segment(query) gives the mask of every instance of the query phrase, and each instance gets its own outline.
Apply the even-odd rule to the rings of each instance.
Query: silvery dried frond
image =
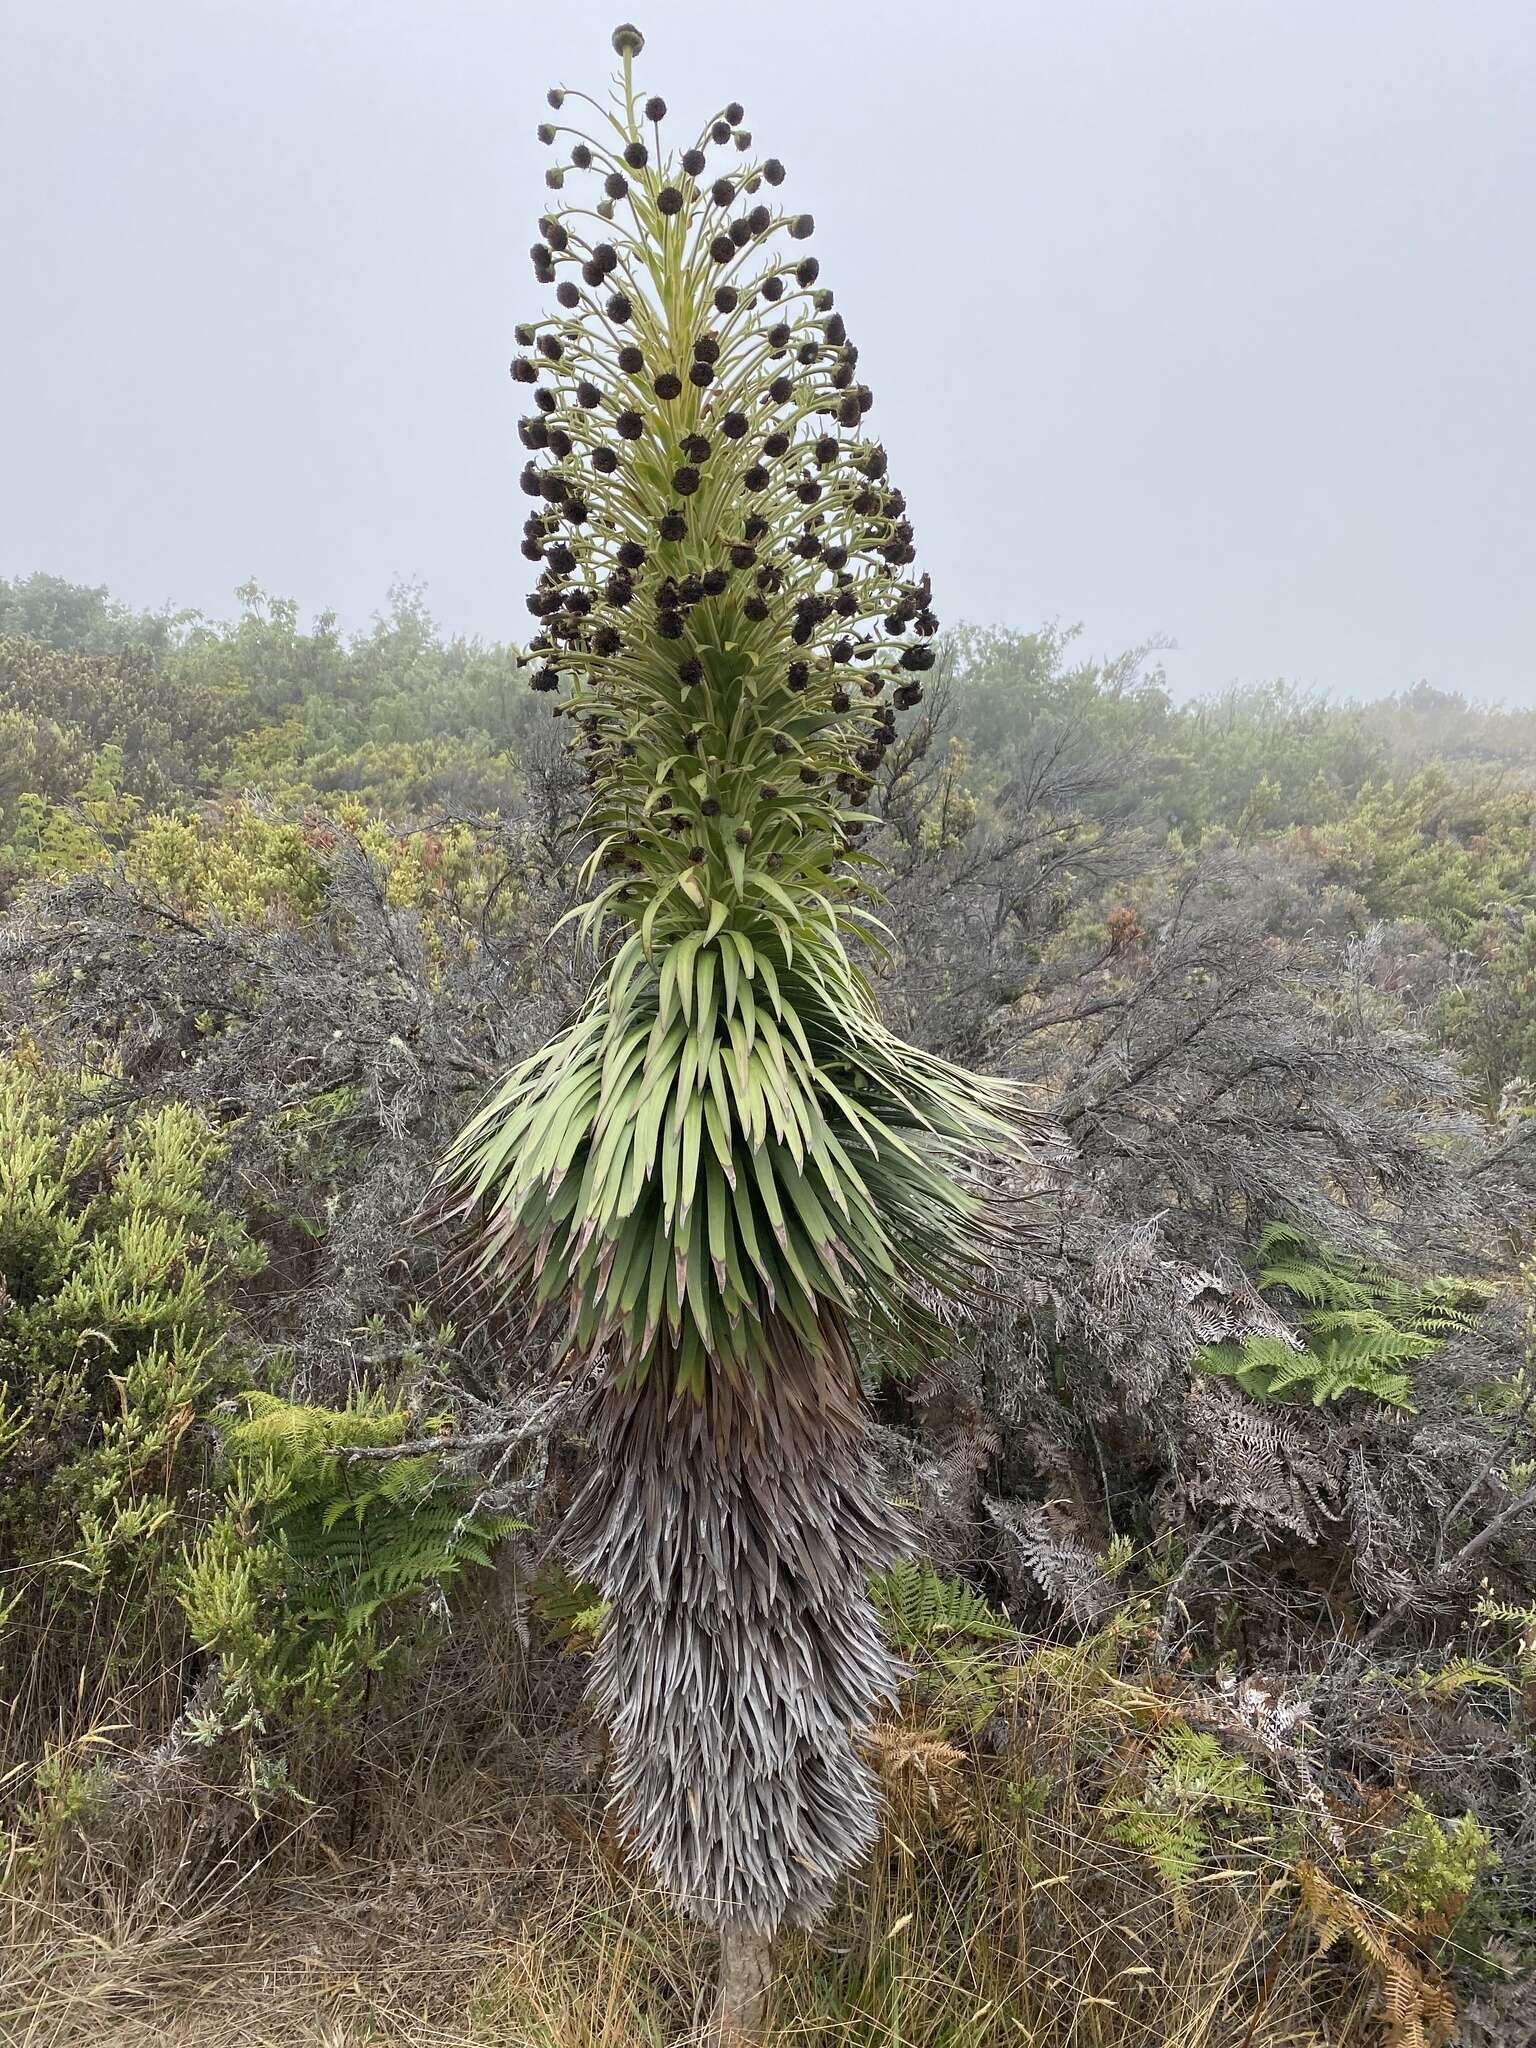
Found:
[[[898,1502],[917,1537],[921,1551],[942,1573],[962,1575],[977,1564],[984,1546],[978,1541],[982,1490],[987,1471],[1002,1449],[1002,1435],[979,1404],[946,1392],[924,1403],[917,1434],[879,1426],[871,1429],[871,1444],[889,1496]]]
[[[1016,1582],[1021,1573],[1061,1608],[1073,1623],[1086,1630],[1099,1625],[1119,1601],[1115,1583],[1093,1541],[1074,1525],[1061,1503],[1027,1502],[990,1498],[985,1503],[987,1515],[1003,1535],[1005,1557]]]
[[[1318,1522],[1337,1518],[1342,1477],[1339,1457],[1311,1412],[1262,1407],[1224,1381],[1199,1375],[1191,1385],[1184,1409],[1191,1466],[1182,1484],[1190,1502],[1228,1509],[1236,1519],[1316,1541]]]

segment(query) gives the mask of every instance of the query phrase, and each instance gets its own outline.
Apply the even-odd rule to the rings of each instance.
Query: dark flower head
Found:
[[[780,404],[786,403],[793,395],[793,381],[788,375],[780,375],[769,386],[769,393],[774,402]]]
[[[802,783],[808,786],[814,785],[819,779],[817,770],[807,764],[799,769],[799,778]]]
[[[648,161],[648,152],[645,144],[637,140],[627,144],[623,152],[624,161],[633,169],[643,169]]]
[[[640,544],[632,540],[626,540],[620,544],[617,550],[617,558],[621,564],[630,569],[638,569],[643,566],[647,558],[646,551]]]
[[[715,122],[712,126],[710,132],[712,140],[718,145],[722,145],[731,139],[731,123],[722,119]]]
[[[705,596],[717,596],[727,588],[729,579],[728,572],[718,568],[712,568],[705,571],[701,579],[702,591]]]
[[[510,365],[510,373],[514,381],[525,383],[532,383],[536,381],[538,373],[537,367],[530,359],[523,357],[514,357]]]
[[[703,361],[695,361],[689,368],[689,379],[692,384],[701,389],[706,388],[713,383],[715,375],[712,365]]]
[[[592,258],[602,274],[607,275],[617,267],[618,261],[617,251],[611,243],[601,241],[592,249]]]
[[[560,88],[551,88],[546,95],[547,102],[551,108],[558,110],[562,106],[565,95],[564,90]]]
[[[665,100],[659,94],[648,97],[644,105],[645,118],[656,124],[666,117],[667,109]]]
[[[734,182],[729,178],[723,177],[716,180],[710,188],[710,195],[716,206],[723,208],[729,206],[735,197],[736,189]]]
[[[549,413],[557,409],[558,401],[553,391],[546,388],[538,388],[534,394],[534,401],[541,411]]]
[[[751,132],[744,130],[736,130],[733,139],[738,150],[744,152],[750,148],[752,140]]]
[[[744,569],[753,566],[757,560],[755,548],[747,543],[732,544],[729,550],[729,558],[733,566],[738,569]]]
[[[717,362],[720,352],[720,344],[714,336],[705,334],[695,339],[692,350],[694,356],[699,360],[710,363]]]
[[[691,495],[697,491],[701,480],[699,470],[691,466],[683,466],[675,471],[672,478],[672,488],[683,496]]]
[[[675,186],[666,186],[657,194],[657,207],[663,215],[671,216],[681,211],[684,204],[683,193]]]
[[[841,715],[849,710],[851,701],[846,691],[838,690],[833,692],[830,701],[832,712]]]
[[[839,444],[833,436],[821,436],[815,443],[815,456],[819,465],[826,466],[835,460],[839,452]]]
[[[549,692],[559,689],[559,676],[557,671],[549,668],[543,668],[536,671],[530,680],[530,687],[537,692]]]
[[[797,660],[790,663],[786,672],[786,684],[792,691],[802,691],[807,687],[809,676],[809,666],[806,662]]]
[[[561,305],[571,309],[580,304],[580,294],[578,288],[568,280],[558,285],[556,292],[556,298]]]
[[[731,259],[736,249],[736,245],[729,233],[721,233],[712,239],[709,246],[710,254],[716,263],[725,263]]]
[[[675,372],[668,370],[657,375],[653,381],[653,388],[657,396],[665,401],[675,400],[682,392],[682,382]]]
[[[547,550],[545,558],[550,568],[556,573],[562,575],[568,574],[575,566],[575,557],[570,548],[562,542],[558,542]]]
[[[840,314],[834,314],[825,324],[824,332],[827,342],[834,346],[840,346],[846,339],[846,326]]]
[[[608,298],[605,309],[609,318],[617,324],[626,324],[632,316],[632,304],[627,295],[617,291]]]
[[[633,24],[623,23],[615,29],[611,38],[612,46],[618,55],[634,57],[644,49],[644,39],[640,31]]]
[[[733,101],[727,105],[724,111],[724,117],[733,127],[741,122],[744,117],[744,108],[741,103]]]
[[[687,531],[687,523],[681,512],[672,509],[661,516],[657,523],[660,536],[664,541],[677,542],[685,538]]]
[[[615,201],[623,199],[629,191],[629,183],[621,173],[615,170],[609,173],[604,180],[604,191],[608,198]]]
[[[762,596],[754,595],[746,599],[742,605],[743,616],[756,623],[767,619],[770,612],[769,606]]]
[[[602,282],[604,274],[602,267],[595,259],[589,259],[582,264],[581,273],[583,280],[590,286],[597,286]]]
[[[802,286],[812,285],[819,274],[819,261],[814,257],[808,257],[797,264],[795,273],[798,283]]]
[[[681,639],[684,629],[683,615],[675,611],[664,611],[657,614],[657,630],[663,638],[672,640]]]
[[[736,249],[744,248],[752,238],[752,230],[747,218],[739,218],[731,224],[729,231],[730,238]]]
[[[714,798],[704,798],[700,804],[700,810],[703,816],[712,817],[720,814],[721,807],[719,801]]]
[[[632,344],[627,344],[618,351],[617,360],[619,368],[627,375],[633,376],[639,374],[644,366],[644,357],[639,347]]]
[[[784,455],[791,445],[789,435],[781,431],[776,431],[765,438],[763,445],[763,453],[771,459],[776,459]]]
[[[727,314],[734,310],[739,301],[739,293],[735,287],[725,285],[717,289],[714,295],[714,305],[723,314]]]
[[[633,441],[640,439],[644,431],[644,420],[640,414],[632,410],[625,410],[619,414],[615,422],[616,430],[622,438]]]
[[[766,488],[770,480],[769,471],[762,465],[754,464],[744,472],[742,480],[746,489],[752,492],[757,492]]]
[[[775,158],[770,158],[762,165],[762,174],[769,184],[776,187],[782,183],[786,174],[785,169],[781,162]]]
[[[563,460],[572,453],[573,445],[571,438],[563,429],[556,427],[549,431],[549,449],[558,459]]]
[[[600,388],[589,380],[584,379],[579,381],[576,387],[576,396],[578,404],[586,410],[598,405],[601,399]]]
[[[703,151],[695,148],[691,148],[682,154],[681,167],[690,177],[696,177],[705,167],[707,160]]]
[[[545,123],[540,123],[537,128],[537,140],[547,145],[553,143],[556,138],[556,129],[553,124]]]
[[[563,357],[563,347],[559,340],[551,334],[545,334],[539,337],[538,344],[539,352],[549,361],[560,361]]]
[[[552,190],[558,190],[562,188],[564,183],[564,169],[560,166],[552,166],[544,173],[544,180],[548,188]]]
[[[771,224],[772,217],[770,211],[765,205],[760,204],[753,208],[747,217],[750,232],[755,236],[764,234]]]
[[[789,231],[792,238],[799,240],[807,239],[814,231],[814,217],[805,213],[792,220]]]
[[[776,351],[781,351],[786,348],[791,337],[791,328],[786,322],[778,322],[768,330],[767,339],[771,348]]]
[[[711,452],[711,444],[707,438],[696,433],[685,436],[681,444],[683,454],[693,463],[701,463],[707,460]]]
[[[754,542],[768,532],[768,522],[759,515],[751,514],[744,520],[744,537],[747,542]]]
[[[589,168],[592,162],[592,152],[589,146],[583,142],[579,142],[572,147],[571,157],[572,163],[578,168],[584,169]]]
[[[727,412],[721,421],[721,431],[730,440],[739,440],[747,433],[749,424],[747,417],[738,411]]]
[[[776,302],[782,298],[785,288],[782,277],[775,274],[764,279],[761,286],[761,290],[763,297],[771,302]]]
[[[532,325],[520,324],[514,328],[514,336],[518,346],[526,348],[534,345],[536,337],[536,330]]]
[[[697,685],[703,678],[704,671],[702,661],[696,656],[690,656],[679,665],[678,676],[685,688]]]

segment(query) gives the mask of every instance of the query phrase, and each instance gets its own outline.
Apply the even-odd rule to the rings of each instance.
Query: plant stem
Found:
[[[715,2038],[718,2048],[747,2048],[764,2040],[772,1976],[771,1937],[728,1921],[721,1927],[719,1990]]]

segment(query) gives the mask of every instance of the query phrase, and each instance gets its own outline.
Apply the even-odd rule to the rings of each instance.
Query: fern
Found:
[[[1411,1408],[1412,1369],[1430,1357],[1450,1336],[1473,1327],[1482,1290],[1474,1283],[1444,1275],[1413,1286],[1360,1256],[1314,1247],[1290,1225],[1271,1222],[1258,1239],[1258,1285],[1294,1311],[1299,1304],[1297,1343],[1264,1332],[1205,1348],[1196,1360],[1204,1371],[1233,1379],[1249,1396],[1263,1401],[1308,1397],[1315,1406],[1356,1393],[1405,1410]]]
[[[1269,1803],[1263,1780],[1221,1745],[1214,1735],[1175,1722],[1163,1730],[1134,1780],[1105,1803],[1112,1835],[1145,1857],[1174,1898],[1180,1901],[1230,1822],[1247,1818],[1268,1823]]]
[[[961,1580],[943,1578],[927,1560],[902,1560],[870,1581],[870,1594],[893,1645],[904,1651],[923,1650],[954,1643],[1012,1641],[1017,1634],[1011,1625],[994,1612],[983,1597]]]
[[[231,1473],[228,1510],[186,1561],[180,1596],[195,1638],[220,1658],[226,1686],[260,1708],[286,1713],[333,1712],[353,1700],[362,1682],[404,1646],[400,1629],[382,1630],[384,1615],[441,1596],[468,1568],[489,1566],[497,1542],[524,1524],[478,1508],[458,1482],[446,1481],[431,1456],[360,1462],[347,1453],[401,1443],[411,1418],[374,1395],[358,1395],[340,1410],[290,1403],[266,1393],[250,1393],[242,1416],[223,1426]]]
[[[1012,1668],[1002,1647],[1017,1643],[1017,1631],[965,1582],[944,1577],[926,1560],[903,1560],[870,1580],[871,1597],[893,1646],[913,1660],[916,1698],[941,1733],[979,1730],[1004,1704]]]

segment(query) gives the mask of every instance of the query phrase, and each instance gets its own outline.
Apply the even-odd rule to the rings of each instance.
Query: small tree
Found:
[[[671,1893],[723,1929],[723,2032],[749,2031],[765,2004],[767,1939],[781,1923],[811,1923],[877,1830],[877,1794],[856,1739],[897,1679],[865,1586],[903,1543],[867,1454],[858,1354],[897,1366],[940,1341],[934,1298],[970,1287],[998,1242],[974,1178],[986,1155],[1016,1146],[1031,1124],[1015,1089],[968,1075],[892,1037],[844,941],[854,931],[877,942],[860,802],[933,660],[928,578],[913,575],[912,527],[864,421],[873,399],[807,241],[813,220],[776,204],[784,167],[755,155],[739,104],[725,107],[680,154],[662,146],[663,101],[638,102],[630,70],[642,37],[624,26],[614,108],[556,89],[542,137],[567,153],[546,179],[558,194],[577,173],[598,187],[595,203],[552,201],[532,258],[559,311],[520,328],[513,378],[529,390],[526,555],[538,563],[533,689],[555,694],[586,768],[595,894],[579,915],[609,964],[576,1024],[509,1076],[451,1151],[438,1195],[460,1235],[459,1268],[492,1312],[559,1320],[561,1354],[591,1383],[592,1466],[565,1528],[571,1557],[610,1603],[591,1690],[612,1732],[616,1807]]]

